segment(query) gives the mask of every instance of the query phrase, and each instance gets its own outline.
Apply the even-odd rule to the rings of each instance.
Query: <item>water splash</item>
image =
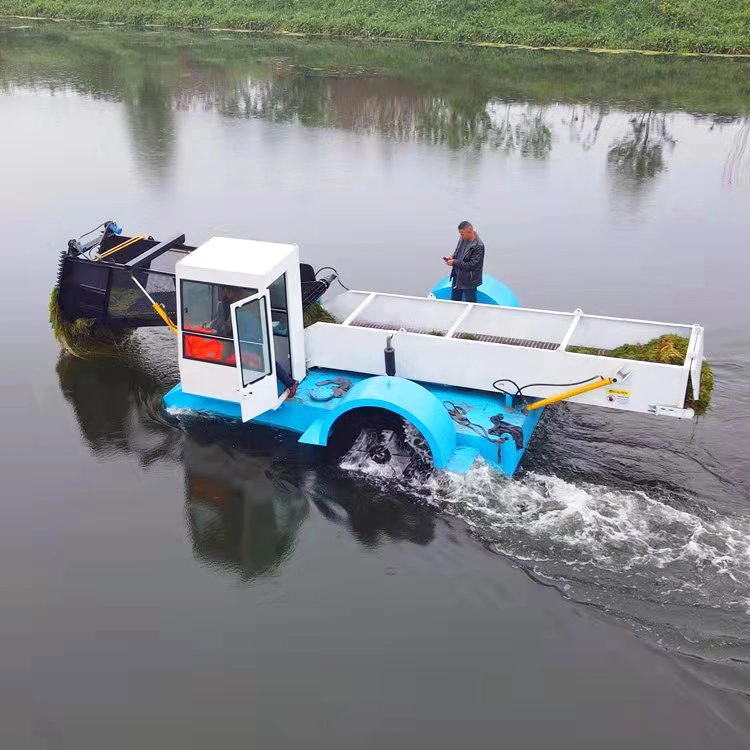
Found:
[[[380,483],[384,491],[403,492],[464,521],[476,537],[493,550],[511,559],[537,580],[558,589],[564,596],[599,608],[622,619],[658,645],[706,657],[750,661],[750,633],[746,624],[750,608],[750,518],[725,515],[678,497],[633,489],[619,489],[593,483],[572,481],[533,471],[518,479],[509,479],[482,463],[477,463],[466,476],[437,472],[413,480],[399,476],[395,467],[369,461],[365,453],[349,453],[341,463],[342,468],[360,473],[370,481]]]

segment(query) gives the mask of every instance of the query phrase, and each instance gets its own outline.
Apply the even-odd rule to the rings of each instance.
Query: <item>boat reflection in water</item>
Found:
[[[274,573],[293,553],[300,528],[311,512],[347,529],[363,546],[376,547],[387,539],[429,545],[435,534],[435,514],[404,497],[385,497],[374,486],[360,482],[334,464],[322,460],[321,450],[301,447],[293,436],[261,427],[182,416],[177,424],[163,413],[161,398],[171,384],[164,368],[148,369],[138,357],[127,351],[126,358],[83,360],[62,354],[56,366],[62,393],[75,412],[83,440],[98,458],[111,461],[122,455],[135,456],[144,468],[162,461],[182,463],[184,470],[185,516],[196,560],[203,564],[232,573],[245,581]]]
[[[308,513],[309,503],[300,490],[274,473],[268,456],[259,456],[229,449],[223,444],[199,443],[188,434],[183,444],[183,460],[185,471],[186,516],[196,558],[204,563],[234,571],[243,579],[250,580],[258,576],[273,573],[293,550],[297,532]]]

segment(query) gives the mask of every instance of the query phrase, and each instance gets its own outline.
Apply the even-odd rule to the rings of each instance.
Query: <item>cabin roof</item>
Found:
[[[178,263],[184,268],[241,273],[257,276],[265,276],[289,258],[296,251],[296,245],[220,237],[213,237],[198,247]]]

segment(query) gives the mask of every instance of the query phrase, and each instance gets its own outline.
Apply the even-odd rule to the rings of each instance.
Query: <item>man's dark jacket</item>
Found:
[[[485,246],[477,234],[475,240],[460,240],[452,257],[454,261],[451,272],[452,286],[457,289],[467,289],[476,288],[482,284],[482,277]]]

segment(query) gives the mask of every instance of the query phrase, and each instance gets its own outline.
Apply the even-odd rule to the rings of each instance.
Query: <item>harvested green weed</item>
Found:
[[[304,311],[303,316],[303,324],[305,328],[310,326],[317,322],[332,323],[339,323],[319,302],[315,302],[307,307]]]
[[[80,318],[69,322],[63,318],[58,299],[60,291],[55,287],[50,295],[49,308],[49,319],[54,335],[65,351],[73,356],[84,359],[107,356],[116,356],[122,346],[130,335],[131,331],[117,332],[96,325],[94,320]]]
[[[568,352],[635,360],[664,364],[681,365],[685,362],[690,339],[673,334],[667,334],[643,344],[626,344],[611,350],[607,350],[588,347],[574,346],[567,347]],[[702,364],[699,396],[697,400],[693,398],[692,385],[689,379],[685,401],[685,407],[693,408],[697,414],[704,414],[710,403],[711,394],[714,386],[714,376],[710,365],[704,360]]]

